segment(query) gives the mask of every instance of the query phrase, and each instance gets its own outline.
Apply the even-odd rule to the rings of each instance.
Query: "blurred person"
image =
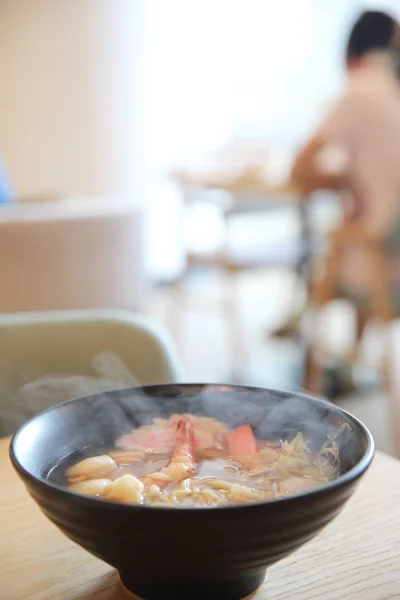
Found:
[[[400,93],[398,59],[400,52],[400,27],[396,20],[389,15],[379,11],[365,11],[357,20],[351,30],[346,50],[347,85],[341,97],[334,105],[312,138],[296,157],[292,171],[292,180],[302,197],[306,198],[313,191],[324,189],[341,191],[345,205],[345,219],[357,220],[380,231],[383,235],[400,202]],[[291,318],[274,334],[280,336],[296,334],[305,309]],[[349,262],[345,279],[351,279],[351,287],[364,287],[361,282],[357,282],[356,275],[362,276],[362,271],[356,270],[353,261],[353,268]],[[356,304],[357,312],[357,337],[361,336],[365,322],[364,310]]]

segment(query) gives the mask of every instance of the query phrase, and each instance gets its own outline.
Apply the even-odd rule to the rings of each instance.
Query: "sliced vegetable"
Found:
[[[250,426],[251,425],[246,424],[226,433],[226,439],[230,455],[231,455],[237,458],[246,458],[254,456],[258,452],[256,439]]]

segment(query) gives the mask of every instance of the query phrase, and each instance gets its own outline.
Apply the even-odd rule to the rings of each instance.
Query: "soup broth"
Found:
[[[318,452],[312,452],[300,432],[293,440],[283,440],[278,444],[256,439],[250,425],[244,425],[232,430],[223,423],[207,417],[198,417],[191,415],[174,415],[168,419],[156,419],[149,425],[142,426],[119,440],[116,447],[103,454],[81,460],[66,469],[65,476],[70,490],[83,495],[94,496],[121,503],[171,507],[214,507],[242,503],[267,501],[310,490],[338,477],[339,473],[339,448],[336,441],[345,425],[340,428],[335,436],[329,437]]]

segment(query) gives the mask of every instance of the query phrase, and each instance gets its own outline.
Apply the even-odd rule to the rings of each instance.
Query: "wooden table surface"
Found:
[[[225,191],[234,195],[269,196],[281,197],[292,196],[297,197],[296,190],[290,181],[283,181],[279,183],[272,182],[265,178],[262,179],[242,177],[233,175],[229,176],[211,172],[209,173],[200,173],[175,170],[170,175],[171,180],[180,185],[188,187],[192,187],[204,189]]]
[[[317,537],[291,556],[269,569],[266,581],[257,593],[253,595],[252,600],[386,600],[400,599],[400,462],[378,452],[373,464],[356,492],[339,517]],[[94,558],[65,538],[40,512],[25,490],[11,466],[8,456],[9,439],[0,440],[0,600],[127,600],[133,597],[120,586],[117,574],[108,566]]]

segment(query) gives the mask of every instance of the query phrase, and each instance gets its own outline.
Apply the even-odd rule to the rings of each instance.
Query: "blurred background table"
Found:
[[[243,369],[246,362],[246,351],[243,333],[243,318],[238,305],[238,275],[257,269],[282,268],[294,272],[302,289],[299,294],[307,295],[316,236],[309,218],[309,208],[307,200],[298,196],[288,177],[277,177],[261,166],[243,166],[238,169],[211,168],[207,169],[179,169],[172,172],[169,177],[180,188],[183,201],[183,219],[181,230],[185,237],[185,217],[201,203],[208,203],[219,211],[221,225],[220,242],[212,251],[201,251],[186,246],[186,263],[181,275],[173,284],[174,294],[170,319],[171,327],[182,347],[182,333],[181,306],[187,302],[187,279],[194,269],[205,268],[218,270],[221,276],[222,290],[222,308],[226,321],[233,366],[232,380],[239,382],[243,379]],[[254,217],[261,223],[266,215],[286,211],[293,211],[298,224],[298,235],[294,237],[258,235],[254,227]],[[235,223],[247,216],[253,217],[253,223],[248,224],[244,242],[235,240]],[[200,298],[199,306],[204,310],[204,298]],[[291,303],[296,304],[297,286]],[[204,230],[204,238],[209,233]]]
[[[400,462],[378,452],[372,466],[342,514],[317,537],[291,556],[269,569],[267,579],[257,593],[251,597],[255,600],[286,600],[290,597],[299,600],[321,599],[332,600],[339,598],[343,600],[393,600],[399,597],[398,552],[400,545],[400,493],[398,483],[400,476]],[[53,600],[57,598],[64,600],[127,600],[133,597],[121,587],[117,574],[109,566],[91,556],[63,536],[40,512],[25,490],[11,466],[8,456],[9,438],[0,441],[0,479],[2,483],[2,493],[0,499],[0,587],[2,600]]]

